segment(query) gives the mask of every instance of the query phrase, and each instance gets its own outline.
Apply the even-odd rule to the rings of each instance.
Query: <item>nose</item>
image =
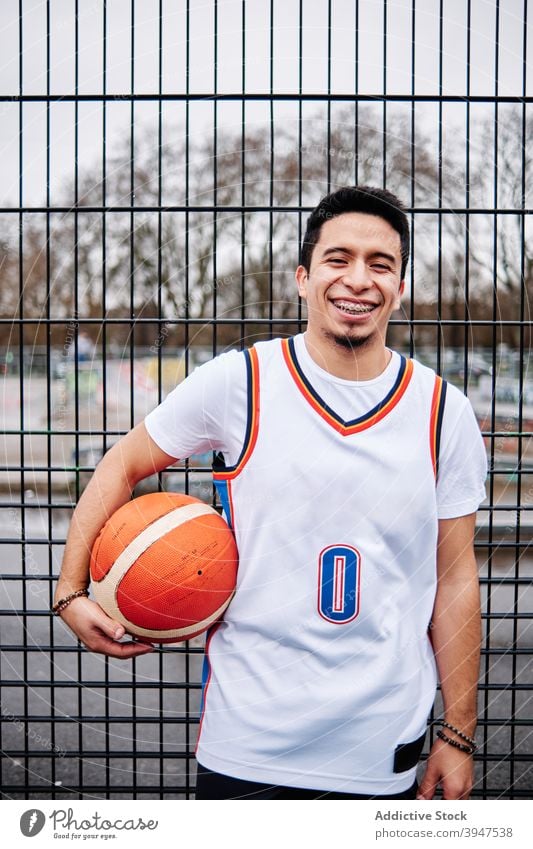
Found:
[[[355,260],[345,272],[343,276],[342,282],[351,288],[355,291],[358,291],[369,288],[372,284],[371,276],[366,263],[362,260]]]

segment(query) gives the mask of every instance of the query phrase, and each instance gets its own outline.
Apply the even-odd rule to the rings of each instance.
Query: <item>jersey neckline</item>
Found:
[[[380,382],[390,387],[394,381],[397,374],[400,362],[400,354],[388,348],[386,349],[391,355],[387,364],[381,373],[373,378],[362,380],[349,380],[330,373],[315,361],[308,350],[304,332],[293,337],[296,357],[303,372],[308,375],[308,379],[312,382],[314,376],[330,383],[351,389],[366,389],[377,386]]]
[[[333,410],[321,397],[304,373],[298,360],[294,342],[294,338],[282,339],[282,352],[290,373],[298,388],[304,397],[315,411],[338,432],[342,435],[351,435],[367,429],[376,424],[389,414],[401,399],[409,384],[413,373],[413,361],[400,354],[400,363],[397,375],[393,385],[389,391],[379,403],[366,413],[355,419],[346,421]]]

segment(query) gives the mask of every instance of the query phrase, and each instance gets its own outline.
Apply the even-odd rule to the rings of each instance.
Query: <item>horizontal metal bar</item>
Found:
[[[0,723],[8,723],[15,721],[34,723],[51,723],[55,724],[70,723],[102,723],[111,724],[122,723],[145,724],[181,724],[189,722],[188,718],[170,717],[166,712],[163,719],[161,716],[150,717],[125,715],[119,716],[85,715],[54,716],[46,715],[30,715],[12,714],[10,718],[0,715]],[[502,718],[478,719],[477,723],[478,727],[490,727],[495,726],[509,729],[515,726],[529,727],[533,725],[533,717],[526,719],[512,719]]]
[[[70,320],[81,325],[101,326],[113,325],[135,326],[145,324],[149,325],[154,323],[152,319],[139,317],[123,318],[105,317],[77,319],[61,318],[8,318],[2,317],[0,321],[0,325],[36,325],[43,326],[68,325]],[[213,316],[197,318],[172,318],[167,321],[167,325],[199,325],[204,326],[215,325],[222,326],[255,325],[272,327],[277,326],[294,326],[302,323],[302,319],[296,318],[221,318]],[[499,327],[507,326],[528,327],[533,327],[533,320],[459,320],[438,318],[440,319],[391,319],[388,325],[405,327],[416,326],[425,326],[438,327],[445,326],[468,327],[478,326]]]
[[[96,102],[199,102],[220,102],[229,101],[246,102],[263,101],[268,103],[275,102],[327,102],[331,103],[342,102],[352,103],[356,102],[459,103],[471,103],[524,104],[533,103],[533,97],[527,96],[459,94],[455,95],[406,93],[402,94],[382,93],[362,93],[356,92],[347,94],[318,92],[312,93],[282,93],[269,91],[262,93],[255,92],[199,93],[180,92],[170,93],[135,93],[137,92],[77,94],[32,94],[0,95],[0,102],[8,103]]]
[[[29,645],[6,644],[2,645],[2,652],[8,652],[12,651],[28,653],[29,654],[49,651],[58,654],[79,653],[84,654],[88,651],[81,645],[48,645],[40,643],[39,644]],[[519,655],[528,656],[533,654],[533,646],[527,647],[518,647],[481,649],[481,654],[488,656],[508,656]],[[167,653],[192,655],[197,654],[204,654],[204,647],[191,647],[167,646],[161,643],[160,650]],[[496,582],[497,586],[506,585],[513,586],[519,583],[523,583],[522,579],[507,579],[504,584],[504,580]]]
[[[69,466],[65,465],[59,466],[48,465],[44,466],[28,465],[9,466],[0,466],[0,471],[19,472],[69,472],[73,473],[80,472],[92,472],[96,469],[94,465],[76,465]],[[212,472],[212,466],[190,466],[188,472]],[[165,471],[185,471],[184,467],[168,467]],[[61,435],[61,431],[49,433],[50,436],[57,435]]]
[[[491,577],[483,576],[478,577],[480,584],[494,587],[522,585],[529,586],[533,586],[533,576],[521,576],[517,575],[516,577],[501,577],[495,576]],[[58,580],[58,575],[32,574],[0,574],[0,581],[13,582],[18,582],[22,586],[26,583],[37,581],[50,584]],[[4,644],[2,649],[10,648]],[[16,544],[23,545],[19,540]],[[485,548],[482,544],[478,547]]]
[[[297,215],[310,213],[314,207],[309,206],[261,205],[254,206],[224,205],[184,205],[178,204],[161,206],[149,205],[92,205],[78,204],[69,206],[62,205],[8,206],[0,207],[0,214],[55,214],[83,213],[87,214],[130,213],[205,213],[211,216],[215,213],[219,215],[233,213],[237,215],[257,213],[292,213]],[[498,215],[527,216],[533,213],[533,209],[528,207],[467,207],[461,206],[449,207],[432,206],[430,207],[405,207],[406,213],[415,215],[426,214],[443,216],[472,215]]]
[[[7,652],[12,651],[30,653],[36,653],[40,651],[48,651],[56,653],[79,653],[84,654],[88,651],[81,645],[44,645],[40,643],[33,645],[25,645],[27,646],[13,644],[9,645],[2,645],[1,652]],[[161,652],[172,654],[182,654],[187,655],[204,654],[204,647],[186,647],[184,643],[183,646],[176,646],[161,644],[159,648]]]
[[[72,681],[53,681],[8,679],[2,682],[5,687],[57,688],[61,687],[70,689],[77,688],[103,689],[107,690],[122,689],[150,689],[156,686],[167,690],[202,689],[202,683],[180,682],[168,682],[155,684],[154,682],[136,681],[127,682],[119,681],[102,682],[93,680],[80,682]],[[524,684],[516,683],[509,683],[505,684],[499,683],[490,684],[480,683],[478,689],[492,691],[523,691],[528,692],[533,691],[533,683]]]
[[[164,752],[136,749],[138,750],[99,750],[88,749],[84,750],[62,750],[62,757],[67,758],[82,758],[86,761],[90,756],[95,758],[134,759],[157,759],[170,757],[173,759],[194,759],[194,753],[184,751],[178,752],[174,750],[168,754]],[[30,753],[26,750],[14,749],[2,749],[2,755],[13,758],[29,757],[38,758],[57,758],[57,751],[49,750],[35,750]],[[191,724],[199,724],[199,719],[191,719]]]
[[[77,432],[53,430],[47,431],[5,430],[4,435],[23,436],[39,435],[43,436],[70,435],[105,436],[117,436],[121,438],[127,434],[128,430],[116,431],[95,430]],[[212,472],[212,467],[203,465],[193,465],[185,459],[178,465],[168,467],[157,473],[163,475],[181,473],[188,476],[193,473],[202,472]],[[54,508],[62,506],[67,507],[73,506],[68,503],[62,504],[58,502],[18,502],[11,501],[0,503],[0,508],[4,507],[8,508],[20,506],[26,509],[40,509],[45,506]],[[533,511],[533,505],[507,504],[481,505],[476,512],[490,512],[516,510]],[[488,469],[488,476],[512,475],[523,476],[533,474],[533,467],[515,467]],[[96,467],[92,465],[61,467],[44,466],[39,468],[44,471],[64,471],[69,468],[74,471],[94,471]],[[481,431],[482,435],[488,438],[505,437],[511,438],[508,432],[490,431]],[[0,471],[31,471],[37,468],[32,466],[0,467]],[[529,438],[533,436],[533,432],[527,431],[514,432],[512,438]]]
[[[479,528],[476,534],[475,548],[480,551],[487,549],[505,549],[528,550],[532,545],[530,539],[515,541],[507,541],[498,537],[498,530],[505,530],[505,528],[499,528],[495,525],[492,529],[492,541],[481,537]],[[66,541],[65,537],[39,538],[24,537],[24,538],[5,537],[0,539],[0,544],[20,546],[61,546],[65,545]],[[524,534],[527,530],[527,527],[521,525],[521,530]],[[489,530],[487,527],[484,531],[488,534]]]
[[[11,714],[9,718],[4,715],[0,715],[0,723],[4,723],[8,724],[14,721],[37,723],[84,723],[91,722],[114,724],[119,723],[146,724],[165,724],[169,723],[174,724],[185,724],[190,721],[189,717],[184,718],[180,717],[169,717],[166,712],[163,719],[163,716],[145,717],[137,715],[133,716],[104,716],[100,715],[96,716],[91,715],[73,716],[46,716],[18,715]]]
[[[5,795],[9,794],[21,795],[25,798],[39,798],[38,794],[47,793],[47,799],[57,799],[61,801],[67,801],[63,797],[67,794],[75,794],[84,797],[90,795],[93,802],[96,794],[101,794],[102,798],[112,797],[119,793],[122,800],[125,794],[130,794],[134,799],[149,794],[159,794],[161,798],[178,795],[193,794],[196,786],[190,785],[164,785],[160,784],[148,785],[131,784],[95,785],[84,784],[80,785],[65,784],[61,783],[49,782],[45,784],[2,784],[2,791]],[[66,798],[70,799],[70,795]]]
[[[8,687],[56,688],[60,687],[72,689],[72,688],[111,689],[151,689],[156,686],[154,682],[136,681],[127,682],[121,681],[114,682],[93,681],[95,680],[81,682],[71,681],[57,681],[27,680],[23,681],[16,679],[8,679],[2,681],[3,686]],[[198,690],[202,688],[202,683],[180,682],[170,682],[162,684],[158,682],[157,686],[167,690],[185,690],[189,689]]]
[[[99,430],[95,429],[89,430],[63,430],[25,429],[5,429],[1,432],[5,435],[28,436],[47,436],[52,435],[75,436],[122,436],[128,432],[124,430]]]
[[[11,617],[20,617],[25,616],[33,618],[44,617],[48,617],[52,615],[51,611],[45,610],[14,609],[4,609],[0,610],[0,616]],[[512,620],[517,619],[533,620],[533,611],[529,612],[512,612],[505,611],[497,613],[482,613],[482,619]],[[495,580],[495,584],[499,583]]]
[[[62,752],[62,758],[82,758],[86,760],[90,757],[98,758],[129,759],[137,760],[142,759],[158,759],[167,757],[166,752],[155,752],[138,749],[134,751],[108,750],[87,750],[69,750]],[[484,753],[482,757],[478,756],[474,759],[480,761],[504,762],[511,761],[528,763],[533,761],[533,753],[518,753],[512,751],[503,753]],[[4,749],[3,755],[13,758],[29,757],[38,758],[57,758],[57,752],[48,750],[29,752],[25,750],[14,750]],[[173,752],[171,757],[183,759],[187,757],[191,760],[195,757],[193,753],[182,752],[178,753]]]

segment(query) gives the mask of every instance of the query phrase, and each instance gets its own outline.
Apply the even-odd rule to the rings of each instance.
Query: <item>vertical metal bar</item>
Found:
[[[240,253],[241,274],[240,289],[240,315],[241,319],[239,344],[242,350],[245,343],[245,325],[244,320],[246,316],[246,289],[245,285],[246,259],[245,243],[246,237],[246,160],[245,155],[246,135],[245,131],[246,123],[246,102],[244,96],[246,92],[246,0],[242,0],[241,7],[241,47],[242,53],[241,76],[241,88],[243,96],[241,102],[241,203],[243,210],[241,214]]]
[[[416,164],[416,110],[414,97],[416,88],[416,53],[415,49],[416,39],[416,0],[412,0],[411,5],[411,92],[412,98],[411,102],[410,115],[411,148],[410,153],[411,172],[410,189],[410,202],[411,210],[415,208]],[[415,286],[414,282],[415,252],[415,231],[416,219],[412,210],[410,216],[410,293],[409,316],[409,353],[412,358],[415,350],[415,327],[414,323],[415,311]]]
[[[185,317],[189,319],[190,263],[189,234],[190,174],[190,102],[187,96],[185,104],[185,241]],[[190,94],[190,0],[186,0],[186,95]],[[188,754],[191,750],[191,718],[190,688],[185,687],[185,747]],[[188,320],[185,324],[184,340],[185,344],[185,363],[186,373],[189,373],[189,325]],[[190,682],[190,654],[185,652],[185,681]],[[187,787],[191,785],[190,768],[190,760],[186,757],[185,770],[185,779]],[[189,492],[189,460],[185,464],[185,491]],[[189,796],[188,790],[186,796],[187,800]]]
[[[442,208],[443,174],[442,164],[443,146],[442,140],[443,136],[443,104],[442,100],[443,88],[443,20],[444,16],[443,5],[444,0],[439,0],[439,81],[438,85],[439,91],[438,118],[438,223],[437,248],[438,252],[437,269],[438,290],[437,295],[437,355],[436,359],[437,365],[437,371],[440,375],[442,368],[441,353],[442,337],[441,321],[442,317]]]
[[[102,225],[102,305],[103,315],[106,316],[107,268],[107,218],[106,214],[107,196],[107,166],[106,162],[107,150],[107,110],[106,106],[107,80],[107,0],[103,0],[102,46],[103,52],[103,73],[102,80],[103,90],[102,113],[102,213],[101,217]],[[107,658],[104,663],[104,678],[105,696],[104,700],[105,720],[105,774],[106,788],[110,786],[111,771],[110,762],[110,727],[109,680],[110,675],[109,662]],[[103,381],[103,452],[107,451],[107,394],[106,367],[104,362]],[[110,798],[108,789],[106,789],[106,798]],[[78,405],[76,401],[76,416],[78,409]],[[80,706],[81,702],[81,688],[80,690]]]
[[[522,58],[522,95],[523,99],[521,111],[521,193],[520,202],[521,211],[520,220],[520,282],[519,373],[519,399],[517,429],[519,434],[517,442],[517,463],[515,551],[513,605],[512,658],[511,681],[511,717],[516,717],[516,689],[517,677],[518,619],[520,560],[521,522],[522,488],[523,434],[524,422],[523,408],[524,402],[525,333],[526,294],[525,221],[526,171],[526,112],[527,48],[527,0],[523,2]],[[514,754],[516,743],[516,727],[514,722],[511,727],[510,752]],[[510,784],[514,791],[514,777],[512,771]],[[514,760],[511,760],[514,772]]]
[[[299,0],[299,20],[298,43],[298,90],[299,94],[298,105],[298,252],[302,243],[303,233],[302,208],[303,203],[302,182],[302,152],[303,142],[302,111],[303,73],[303,0]],[[298,296],[297,316],[299,333],[303,330],[302,305],[302,299]]]
[[[383,0],[384,3],[383,10],[383,97],[382,131],[383,133],[383,155],[382,176],[383,188],[386,189],[387,185],[387,10],[387,0]]]
[[[465,183],[465,206],[468,211],[470,207],[470,182],[471,178],[470,167],[470,142],[471,120],[470,97],[471,47],[470,33],[471,21],[471,0],[467,0],[467,45],[466,68],[466,87],[467,97],[465,106],[466,110],[466,120]],[[464,371],[463,388],[466,395],[468,388],[468,369],[469,337],[468,326],[470,315],[470,309],[469,304],[470,294],[470,215],[467,211],[465,218],[465,246],[464,319],[465,326],[464,333],[464,344],[463,353]]]
[[[327,181],[327,193],[331,192],[331,73],[332,51],[332,11],[331,0],[328,0],[327,39]]]
[[[50,0],[47,0],[46,5],[46,205],[47,209],[46,216],[46,316],[47,320],[46,335],[46,399],[47,447],[46,451],[47,461],[47,484],[48,504],[52,504],[52,442],[51,438],[52,424],[51,373],[50,367],[51,353],[51,267],[50,244],[51,229],[50,214],[51,197],[50,190],[50,152],[51,148],[50,127],[50,45],[51,41]],[[52,509],[48,508],[47,512],[48,548],[48,574],[52,576],[52,541],[53,537],[52,518]],[[53,648],[50,653],[49,664],[49,673],[51,684],[55,679],[55,670],[54,653]],[[55,689],[52,685],[50,689],[50,711],[51,717],[55,716]],[[51,785],[55,787],[56,765],[56,759],[51,758]],[[48,624],[49,644],[53,646],[53,623],[51,617]],[[55,744],[55,724],[51,720],[51,745]],[[56,797],[53,790],[52,798]]]
[[[163,0],[159,0],[158,9],[158,144],[158,151],[157,218],[157,270],[158,292],[157,298],[158,342],[162,341],[162,272],[162,255],[163,251],[162,240],[162,91],[163,69]],[[158,688],[158,704],[159,716],[158,727],[159,749],[159,781],[161,788],[160,798],[163,798],[164,774],[164,728],[163,721],[164,711],[163,688],[164,676],[163,651],[158,651],[158,677],[160,684]],[[158,403],[162,397],[162,344],[158,344]],[[159,480],[159,489],[161,489],[161,474]]]
[[[190,214],[189,210],[190,200],[189,194],[190,176],[190,101],[188,97],[190,90],[190,0],[186,0],[186,34],[185,61],[186,65],[185,72],[185,92],[187,96],[185,103],[185,184],[184,189],[185,195],[184,199],[185,211],[185,245],[184,249],[185,265],[185,293],[184,314],[186,321],[184,327],[185,371],[189,374],[189,326],[189,287],[190,283],[189,270],[190,255],[189,248],[189,232]],[[188,481],[187,470],[186,472],[186,484]]]
[[[107,199],[107,166],[106,162],[107,150],[107,103],[106,99],[107,91],[107,0],[103,0],[102,9],[103,14],[102,35],[102,86],[103,90],[102,107],[102,204],[101,217],[102,239],[102,312],[104,318],[103,331],[105,344],[107,339],[106,333],[107,329],[107,324],[105,320],[107,316],[107,217],[106,213]],[[102,453],[107,452],[107,377],[106,346],[102,352],[102,407],[103,415],[102,428],[103,432]]]
[[[129,269],[130,291],[130,396],[130,428],[134,423],[134,382],[135,360],[135,320],[136,316],[135,307],[135,214],[134,210],[135,202],[135,101],[133,96],[130,101],[130,148],[129,175],[130,179],[129,196],[130,207],[129,222]],[[131,0],[130,16],[130,89],[132,96],[135,91],[135,0]]]
[[[489,715],[490,699],[491,670],[489,661],[491,646],[491,627],[493,572],[494,536],[495,476],[495,440],[494,433],[496,429],[496,362],[497,340],[496,332],[497,308],[497,260],[498,256],[497,243],[497,226],[498,184],[497,176],[498,164],[498,106],[494,101],[494,119],[493,124],[494,136],[493,155],[494,159],[493,190],[494,194],[493,237],[492,321],[492,390],[490,424],[490,467],[492,472],[489,487],[489,514],[487,572],[488,581],[486,606],[487,620],[487,634],[486,638],[487,660],[484,679],[485,691],[485,698],[484,702],[485,714]],[[498,49],[495,45],[496,54],[495,81],[495,95],[498,91],[498,61],[497,57]],[[499,18],[499,4],[497,0],[496,13],[496,35],[498,38]],[[484,779],[484,790],[487,791],[487,781]]]
[[[269,195],[269,285],[268,289],[269,293],[268,317],[269,319],[268,338],[272,339],[273,299],[273,212],[274,194],[273,190],[274,184],[274,162],[275,152],[274,147],[275,143],[274,124],[274,103],[273,99],[274,85],[274,0],[270,0],[270,22],[269,26],[270,36],[270,54],[269,58],[270,76],[270,168]]]
[[[79,216],[78,212],[79,202],[79,104],[78,100],[79,90],[79,0],[75,1],[75,30],[74,34],[75,42],[74,68],[75,76],[74,127],[74,260],[74,303],[76,316],[78,309],[79,261]],[[80,495],[79,460],[79,441],[78,408],[76,404],[75,409],[76,420],[74,425],[75,433],[75,453],[74,460],[76,468],[75,493],[76,503]],[[81,789],[83,785],[82,774],[82,760],[80,757],[77,763],[78,785],[77,799],[82,798]],[[77,735],[79,752],[83,747],[83,733],[82,724],[78,723]],[[78,649],[77,657],[78,681],[82,682],[82,673],[81,650]],[[80,685],[77,689],[78,709],[78,715],[82,716],[82,689]],[[66,361],[63,368],[68,369]]]
[[[214,116],[213,137],[213,181],[214,185],[213,192],[213,259],[212,263],[213,273],[213,339],[212,344],[214,357],[217,353],[217,310],[218,306],[217,291],[218,268],[217,257],[217,216],[218,188],[217,184],[218,178],[218,165],[217,161],[218,149],[218,102],[215,97],[213,105]],[[218,0],[214,0],[214,57],[213,80],[213,90],[216,95],[218,89]]]
[[[18,239],[19,259],[19,316],[21,320],[19,327],[19,387],[20,409],[20,504],[22,599],[23,611],[27,610],[26,576],[27,572],[26,565],[27,546],[26,541],[26,519],[25,500],[26,496],[25,473],[25,444],[24,433],[26,424],[24,410],[25,399],[24,386],[24,245],[24,220],[23,213],[19,211],[18,219],[19,227]],[[19,176],[18,180],[19,210],[22,210],[24,198],[24,117],[23,102],[19,99]],[[23,28],[23,0],[19,0],[19,96],[23,96],[23,53],[24,49]],[[23,647],[22,668],[24,680],[28,680],[28,659],[27,614],[23,613]],[[28,724],[25,720],[23,724],[24,738],[24,785],[26,789],[29,784],[29,771]],[[29,713],[28,688],[23,687],[23,709],[25,718]]]
[[[359,0],[356,0],[355,9],[355,31],[354,54],[354,87],[355,91],[354,140],[354,175],[355,185],[357,186],[359,182],[359,102],[358,98],[359,92]]]
[[[129,233],[130,245],[130,309],[131,325],[130,348],[130,427],[134,426],[135,348],[135,216],[134,208],[135,204],[135,101],[132,96],[130,107],[130,221]],[[137,754],[138,750],[137,729],[137,690],[132,687],[133,766],[133,799],[138,798]],[[133,96],[135,89],[135,0],[131,0],[130,49],[130,89]],[[132,661],[132,677],[135,682],[137,662],[135,657]]]

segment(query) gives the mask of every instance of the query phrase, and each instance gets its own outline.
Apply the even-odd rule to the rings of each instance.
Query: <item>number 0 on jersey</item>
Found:
[[[351,546],[336,544],[323,549],[319,557],[318,596],[318,611],[324,619],[335,624],[344,624],[355,619],[359,612],[360,574],[360,564],[361,558],[359,552]]]

